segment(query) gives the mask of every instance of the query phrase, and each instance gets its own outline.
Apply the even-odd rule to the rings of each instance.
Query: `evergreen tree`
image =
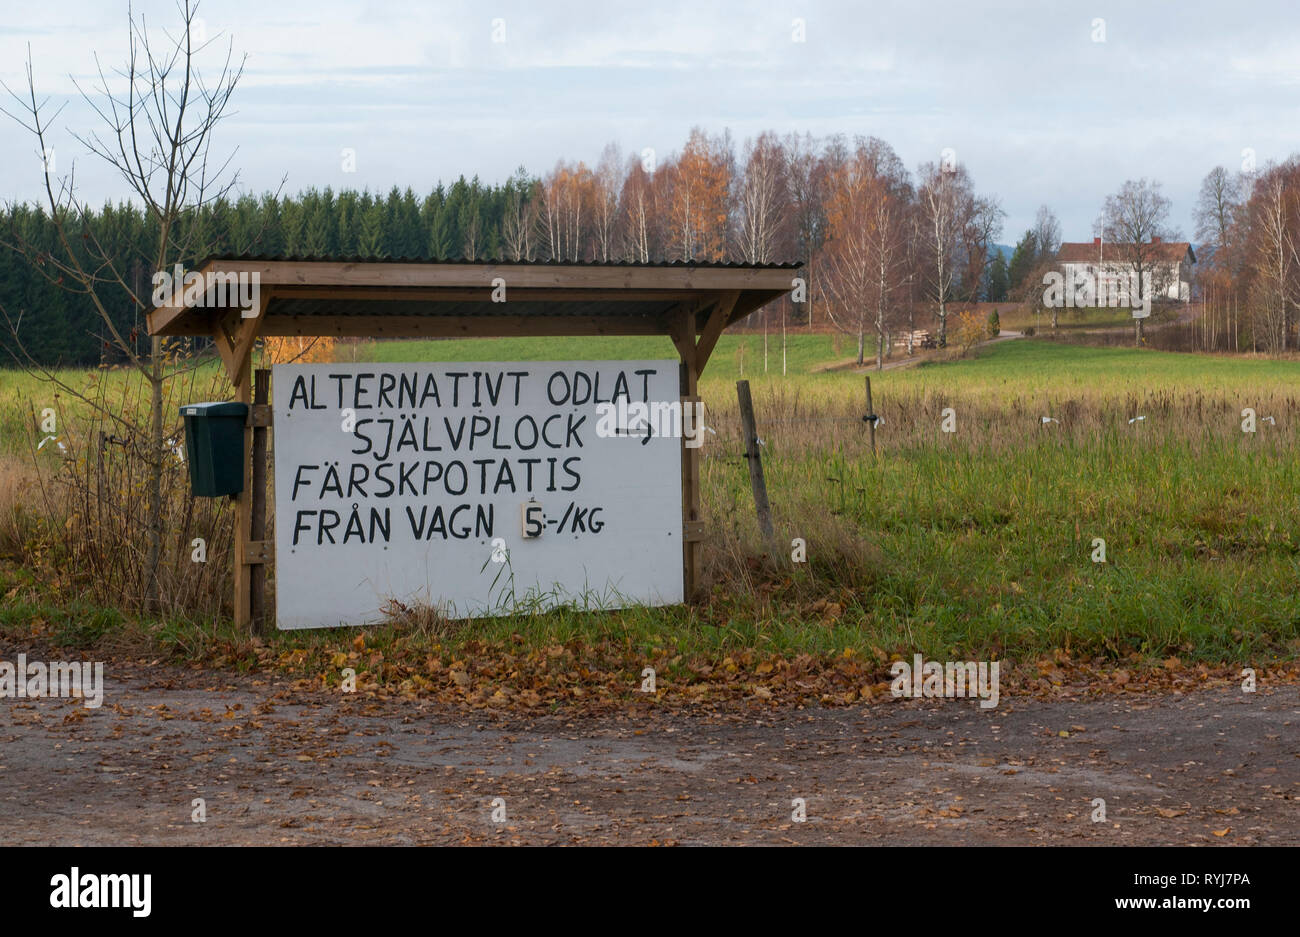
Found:
[[[347,256],[455,259],[470,253],[478,259],[499,259],[505,252],[502,230],[512,199],[536,199],[539,184],[522,168],[502,185],[485,185],[476,177],[438,185],[422,200],[410,189],[392,188],[384,197],[354,190],[308,189],[294,196],[242,195],[233,202],[222,198],[191,211],[194,234],[184,264],[192,270],[212,256],[250,254],[264,255]],[[49,280],[52,270],[32,268],[14,251],[0,250],[0,303],[15,321],[21,317],[20,334],[24,347],[40,364],[78,366],[98,364],[108,347],[106,328],[93,306]],[[150,222],[133,203],[106,204],[89,216],[102,246],[118,258],[131,287],[149,305],[152,289]],[[59,251],[54,223],[38,206],[19,204],[0,207],[0,231],[49,253]],[[143,351],[148,345],[143,315],[122,290],[104,297],[115,326]],[[81,218],[69,221],[68,232],[81,231]],[[84,262],[90,259],[86,244],[79,247]]]
[[[990,266],[987,276],[986,299],[992,302],[1001,302],[1006,300],[1009,292],[1009,280],[1008,267],[1003,255],[1000,250],[995,256]]]
[[[325,190],[329,197],[328,206],[325,197],[317,195],[314,191],[310,191],[303,201],[304,229],[302,250],[306,255],[316,257],[328,256],[332,254],[333,230],[331,215],[333,204],[332,192]]]
[[[336,204],[336,222],[335,249],[340,256],[352,256],[358,253],[357,244],[359,232],[358,205],[358,196],[354,189],[340,191]]]
[[[385,204],[378,201],[372,201],[363,209],[358,241],[357,254],[366,258],[390,256],[385,237]]]
[[[436,256],[448,259],[461,257],[463,253],[464,237],[460,226],[462,217],[463,204],[469,199],[469,186],[462,175],[448,190],[433,233],[433,244],[436,250]]]
[[[1014,249],[1008,269],[1009,290],[1014,293],[1020,289],[1025,279],[1037,267],[1038,253],[1035,235],[1032,230],[1027,230]]]
[[[281,221],[285,253],[296,256],[305,253],[305,223],[303,201],[291,199],[286,197],[283,201],[281,212]]]
[[[440,183],[437,188],[426,197],[421,207],[421,244],[423,255],[433,259],[439,259],[445,255],[440,254],[434,241],[434,235],[445,198],[445,194]]]

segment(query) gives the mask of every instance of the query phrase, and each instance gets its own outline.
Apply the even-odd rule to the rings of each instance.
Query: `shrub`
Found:
[[[997,309],[995,309],[989,314],[988,321],[988,332],[990,337],[997,337],[1000,333],[1000,317]]]
[[[36,402],[27,401],[26,455],[8,454],[0,466],[0,553],[29,569],[40,571],[46,581],[63,583],[96,607],[114,607],[131,614],[147,610],[155,590],[163,614],[210,616],[226,611],[235,513],[225,499],[192,498],[190,493],[179,407],[192,401],[221,399],[230,392],[218,368],[200,365],[167,385],[162,402],[168,451],[157,454],[114,419],[114,414],[147,415],[148,387],[134,371],[100,370],[91,373],[75,398],[52,387],[34,399],[56,403],[61,448],[37,447],[41,439]],[[144,488],[151,461],[161,458],[163,466],[163,534],[156,591],[144,563],[148,532]],[[195,538],[203,539],[207,555],[203,563],[194,561]]]
[[[986,325],[980,321],[975,311],[964,311],[957,314],[956,318],[955,339],[963,354],[967,352],[986,335]]]

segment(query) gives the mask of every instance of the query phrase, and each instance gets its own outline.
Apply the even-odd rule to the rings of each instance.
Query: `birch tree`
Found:
[[[646,170],[640,159],[634,156],[629,159],[628,169],[621,188],[619,209],[620,253],[624,259],[634,262],[645,263],[660,255],[661,212],[658,206],[659,197],[654,180],[654,175]]]
[[[668,188],[668,228],[670,235],[666,244],[670,259],[685,261],[717,261],[723,259],[726,249],[729,214],[729,158],[722,141],[710,138],[699,128],[695,128],[678,158],[660,171]]]
[[[1300,299],[1297,278],[1300,271],[1297,230],[1300,194],[1289,182],[1286,167],[1273,167],[1259,179],[1255,186],[1252,219],[1254,250],[1254,276],[1251,288],[1251,303],[1258,319],[1264,322],[1267,347],[1272,353],[1288,350],[1292,319],[1291,310]],[[1300,175],[1299,166],[1295,174]]]
[[[604,262],[614,259],[617,253],[617,241],[619,198],[622,185],[622,163],[617,144],[611,143],[605,147],[594,174],[592,190],[592,226],[594,241],[594,259]]]
[[[927,267],[925,279],[927,290],[935,304],[939,324],[938,345],[945,348],[947,342],[947,306],[953,296],[955,279],[960,259],[961,238],[973,214],[973,199],[969,177],[964,167],[958,166],[950,169],[934,163],[924,163],[918,173],[921,182],[918,197],[923,226]]]
[[[1174,236],[1167,222],[1171,203],[1160,191],[1160,183],[1143,179],[1126,181],[1118,192],[1107,197],[1103,207],[1100,226],[1106,239],[1137,275],[1135,305],[1142,303],[1144,289],[1152,300],[1157,291],[1156,270],[1159,256],[1163,249],[1159,242]],[[1135,342],[1140,347],[1144,339],[1144,318],[1136,317]]]
[[[747,263],[771,263],[784,243],[790,219],[790,200],[785,155],[779,139],[773,133],[765,133],[746,145],[745,163],[737,194],[738,210],[737,254]]]
[[[1231,273],[1239,268],[1238,258],[1234,257],[1235,234],[1244,204],[1242,176],[1229,172],[1224,166],[1216,166],[1203,178],[1193,216],[1196,226],[1195,235],[1200,245],[1198,252],[1203,263],[1210,263]]]
[[[887,331],[904,271],[907,185],[885,156],[893,153],[876,140],[860,141],[853,160],[838,170],[830,181],[827,208],[829,234],[825,249],[828,291],[833,299],[827,310],[836,327],[857,336],[857,363],[864,363],[867,323],[871,322],[875,335],[877,369],[882,368]]]

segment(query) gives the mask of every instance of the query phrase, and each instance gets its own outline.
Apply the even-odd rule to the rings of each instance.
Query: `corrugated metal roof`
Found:
[[[209,256],[195,269],[199,269],[214,261],[261,262],[344,263],[351,264],[374,263],[437,264],[495,266],[541,266],[630,268],[651,269],[661,268],[678,269],[690,268],[701,269],[798,269],[805,265],[803,261],[752,264],[733,261],[656,261],[643,263],[626,261],[523,260],[492,259],[468,260],[464,258],[405,257],[345,255],[311,255],[289,254],[283,255],[250,253],[236,254],[224,253]]]

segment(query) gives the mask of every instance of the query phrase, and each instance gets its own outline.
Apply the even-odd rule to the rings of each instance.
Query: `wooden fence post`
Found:
[[[755,418],[749,384],[748,380],[739,380],[737,384],[738,401],[745,443],[745,457],[748,463],[752,489],[756,507],[759,526],[765,540],[770,541],[774,538],[774,528],[762,466]]]
[[[253,404],[260,409],[253,421],[252,442],[251,500],[252,514],[250,528],[250,540],[261,545],[260,561],[251,567],[251,613],[252,625],[255,632],[267,631],[265,594],[266,590],[266,561],[269,550],[265,544],[266,530],[266,510],[267,428],[266,421],[260,417],[269,401],[270,370],[258,369],[255,373]]]
[[[233,611],[236,628],[248,628],[251,623],[251,580],[250,549],[252,516],[252,486],[250,482],[251,449],[253,436],[251,407],[252,401],[252,384],[251,361],[247,361],[235,383],[235,398],[238,402],[250,405],[250,411],[245,425],[242,464],[244,479],[243,490],[235,496],[234,589]]]
[[[684,602],[693,603],[702,581],[702,510],[700,488],[700,455],[698,449],[686,445],[684,433],[681,442],[681,472],[683,520],[683,576]],[[692,339],[689,356],[684,351],[680,368],[680,392],[683,411],[682,424],[685,427],[686,407],[695,408],[698,401],[698,372]],[[696,432],[702,431],[702,426],[696,426]]]

